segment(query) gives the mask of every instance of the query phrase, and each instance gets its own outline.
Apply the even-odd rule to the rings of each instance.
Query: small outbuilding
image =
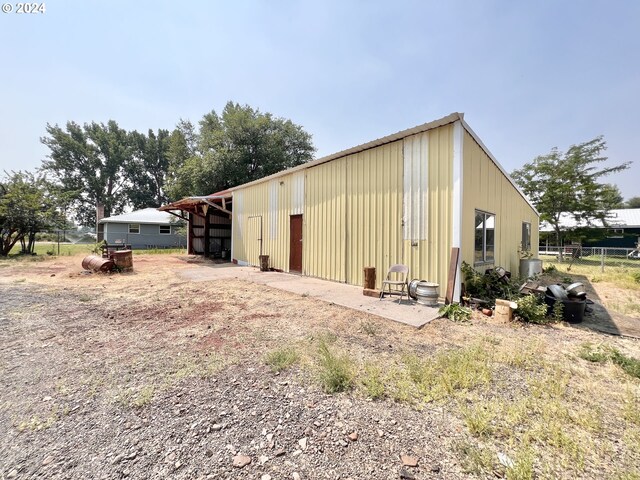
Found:
[[[186,236],[177,229],[183,224],[180,219],[170,213],[159,211],[155,208],[147,208],[101,219],[99,223],[103,225],[104,239],[109,245],[122,244],[129,245],[135,249],[164,248],[186,247]]]
[[[627,209],[613,209],[608,212],[606,221],[596,220],[589,225],[583,222],[576,222],[575,217],[567,212],[560,215],[560,226],[563,231],[568,232],[567,238],[572,242],[578,241],[584,247],[636,249],[640,244],[640,208],[631,208]],[[546,222],[542,222],[539,229],[544,241],[548,244],[555,245],[555,234],[552,226]]]
[[[454,114],[372,141],[207,197],[190,197],[160,208],[166,210],[192,208],[190,233],[199,223],[206,224],[202,238],[209,242],[213,231],[208,225],[220,217],[231,223],[231,258],[238,264],[259,266],[261,255],[269,255],[269,268],[357,285],[363,285],[364,267],[375,267],[377,271],[376,288],[380,288],[385,274],[392,264],[406,264],[409,268],[409,277],[440,283],[440,296],[444,296],[452,247],[460,248],[460,259],[480,270],[500,266],[517,274],[519,266],[519,250],[523,245],[537,256],[539,214],[459,113]],[[458,300],[460,293],[460,261],[454,296]]]

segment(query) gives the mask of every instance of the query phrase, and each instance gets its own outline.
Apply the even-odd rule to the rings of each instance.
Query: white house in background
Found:
[[[159,211],[155,208],[147,208],[132,212],[100,219],[100,223],[104,225],[104,239],[109,244],[122,244],[131,245],[133,249],[186,247],[186,237],[177,233],[177,229],[180,225],[176,217],[166,212]]]

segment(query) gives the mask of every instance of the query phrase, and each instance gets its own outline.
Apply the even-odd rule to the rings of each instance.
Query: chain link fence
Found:
[[[598,268],[601,272],[605,272],[607,268],[627,268],[640,270],[640,249],[600,247],[585,247],[578,245],[568,245],[560,247],[559,246],[539,246],[539,258],[546,263],[569,265],[578,265]]]

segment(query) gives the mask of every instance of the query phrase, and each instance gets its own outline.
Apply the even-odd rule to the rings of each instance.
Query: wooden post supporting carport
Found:
[[[210,255],[210,216],[208,210],[205,205],[205,208],[203,208],[204,212],[204,256],[207,257]]]

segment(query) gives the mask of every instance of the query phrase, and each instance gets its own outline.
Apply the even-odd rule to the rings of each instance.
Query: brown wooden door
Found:
[[[289,271],[292,272],[302,273],[302,242],[303,222],[302,215],[290,215],[290,248]]]

